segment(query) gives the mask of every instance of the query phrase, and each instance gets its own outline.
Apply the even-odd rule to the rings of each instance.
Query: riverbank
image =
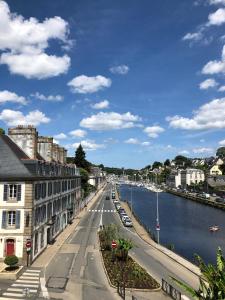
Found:
[[[182,266],[186,268],[194,274],[198,276],[202,275],[201,274],[200,269],[196,266],[184,258],[180,256],[172,251],[158,244],[150,237],[148,232],[147,231],[138,221],[136,217],[132,214],[129,206],[128,203],[121,201],[119,197],[118,199],[120,200],[121,205],[126,211],[128,215],[132,220],[133,224],[133,226],[137,234],[146,242],[151,246],[163,253],[169,257],[173,260],[177,262]]]
[[[173,189],[166,188],[165,191],[165,192],[179,196],[196,202],[207,205],[211,206],[215,208],[221,209],[225,211],[225,204],[223,203],[219,203],[213,200],[200,197],[192,195],[189,193],[185,193],[173,190]]]

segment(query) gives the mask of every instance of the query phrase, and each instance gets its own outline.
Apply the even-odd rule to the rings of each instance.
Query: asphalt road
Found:
[[[97,232],[100,224],[106,225],[112,223],[119,225],[121,235],[132,240],[134,245],[133,249],[129,251],[139,263],[159,282],[164,279],[171,283],[170,276],[181,279],[195,288],[198,286],[198,278],[191,272],[167,256],[145,242],[138,236],[132,228],[125,228],[122,224],[113,204],[112,200],[106,200],[106,195],[110,195],[110,186],[108,185],[106,189],[93,206],[91,211],[87,211],[86,215],[82,218],[76,229],[59,250],[54,258],[47,267],[45,274],[47,281],[47,286],[51,296],[55,298],[69,299],[98,300],[109,300],[118,299],[114,290],[110,288],[106,279],[100,258],[98,247]]]
[[[102,221],[104,225],[112,223],[117,224],[121,226],[120,233],[123,236],[132,240],[134,247],[130,252],[131,254],[139,263],[142,266],[161,284],[162,278],[171,284],[179,290],[185,295],[188,295],[175,284],[171,279],[171,276],[179,279],[183,281],[194,288],[197,289],[199,285],[199,280],[197,276],[190,271],[173,260],[163,253],[157,250],[152,246],[151,246],[141,239],[135,232],[133,228],[127,228],[123,226],[118,213],[102,213]],[[112,200],[104,200],[102,205],[104,210],[109,210],[116,209]]]
[[[101,262],[98,248],[97,231],[99,227],[100,219],[100,213],[88,212],[81,220],[76,229],[59,250],[58,252],[47,268],[45,274],[48,290],[51,296],[54,297],[66,299],[101,300],[111,300],[116,299],[115,295],[108,285]],[[100,210],[104,201],[106,193],[108,193],[108,188],[105,190],[94,205],[93,209]]]

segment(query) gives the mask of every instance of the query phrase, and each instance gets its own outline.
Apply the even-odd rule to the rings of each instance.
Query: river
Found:
[[[160,233],[160,244],[166,246],[172,243],[175,247],[173,251],[186,258],[190,261],[194,262],[194,254],[197,254],[201,256],[206,263],[215,263],[216,259],[216,251],[219,245],[222,249],[225,256],[225,212],[221,210],[205,205],[171,194],[162,192],[158,194],[159,196],[159,207]],[[156,224],[156,193],[150,191],[144,188],[136,187],[132,186],[133,209],[136,215],[140,218],[141,222],[147,226],[156,237],[156,232],[155,228]],[[131,195],[131,187],[127,185],[120,185],[120,195],[122,200],[128,200],[130,203]],[[217,232],[210,232],[209,227],[213,225],[218,225],[221,229]]]

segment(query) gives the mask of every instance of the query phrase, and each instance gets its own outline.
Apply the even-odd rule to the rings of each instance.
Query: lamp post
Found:
[[[160,230],[159,215],[159,209],[158,194],[158,188],[156,188],[156,195],[157,205],[157,209],[156,224],[157,238],[157,242],[159,245],[160,237]],[[158,183],[157,181],[158,177],[157,176],[157,172],[156,175],[156,183]]]

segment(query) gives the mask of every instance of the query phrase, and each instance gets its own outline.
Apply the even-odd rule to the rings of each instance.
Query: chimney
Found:
[[[59,154],[59,145],[54,143],[53,144],[53,160],[57,162],[59,162],[59,157],[60,159]]]
[[[38,136],[38,152],[47,162],[51,162],[53,158],[53,138],[51,137]]]
[[[17,127],[8,129],[8,135],[13,141],[16,144],[28,155],[30,159],[36,159],[37,157],[37,143],[38,133],[36,129],[31,125],[25,126],[21,125],[17,126]]]

